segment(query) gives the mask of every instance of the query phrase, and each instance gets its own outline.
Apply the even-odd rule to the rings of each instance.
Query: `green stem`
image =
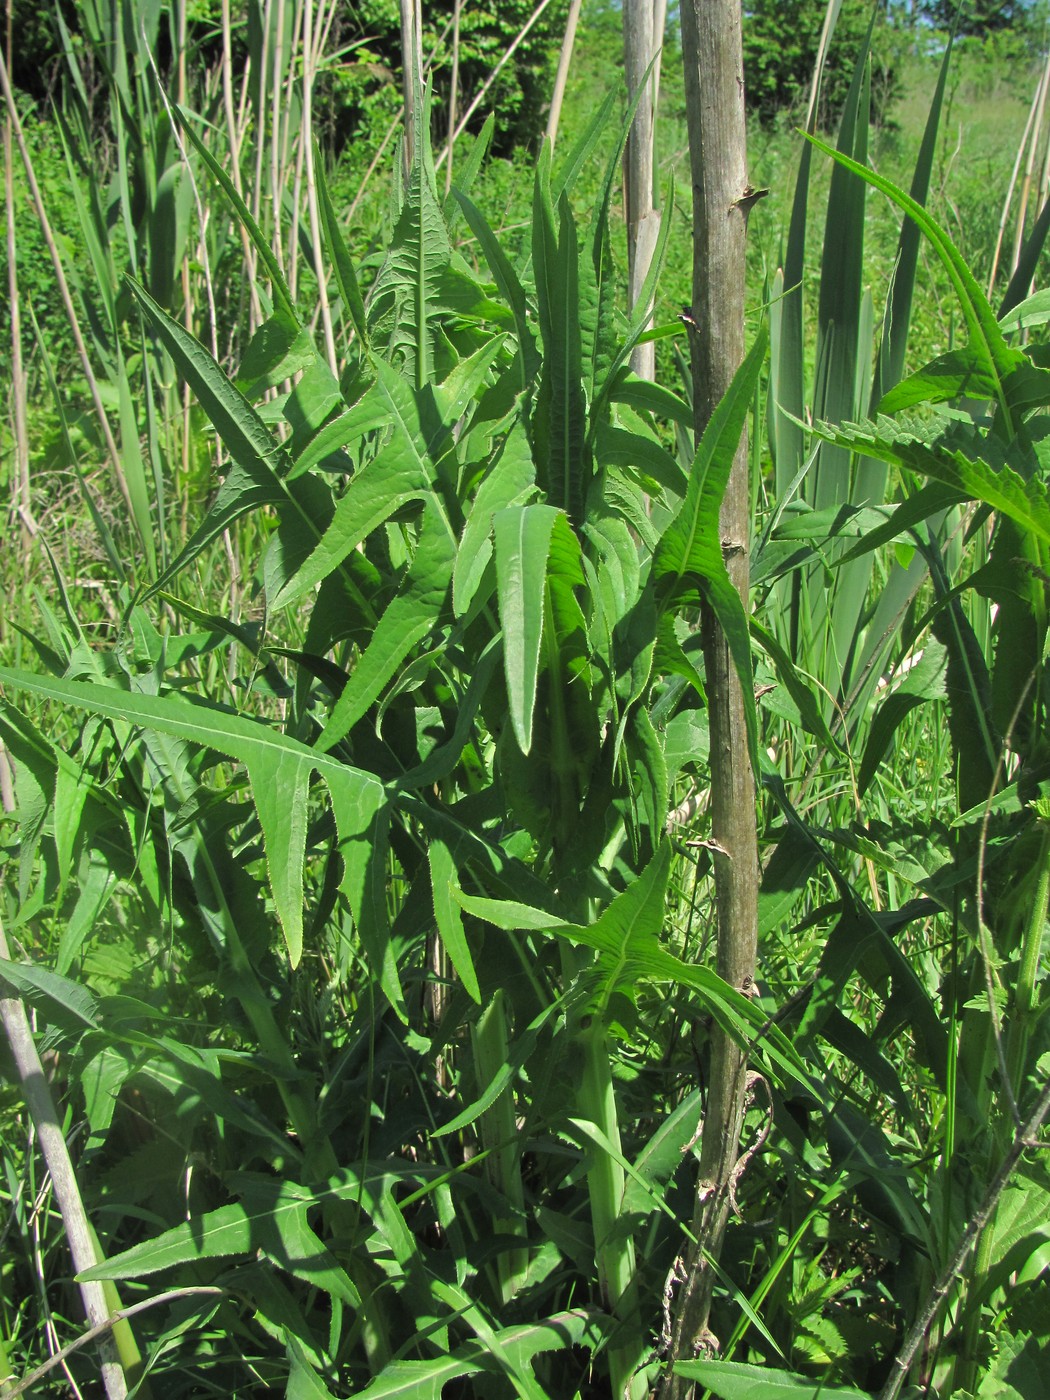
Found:
[[[1015,1097],[1020,1101],[1024,1086],[1024,1069],[1033,1009],[1036,1003],[1036,985],[1050,894],[1050,821],[1037,809],[1041,830],[1041,843],[1037,868],[1037,884],[1022,937],[1020,965],[1013,999],[1014,1003],[1008,1042],[1007,1061],[1011,1084]]]
[[[596,1015],[583,1030],[584,1069],[577,1102],[580,1115],[595,1125],[614,1149],[616,1157],[593,1144],[587,1179],[598,1276],[603,1303],[623,1326],[623,1339],[608,1348],[612,1395],[617,1400],[639,1400],[648,1394],[648,1384],[640,1369],[646,1353],[646,1339],[639,1312],[634,1241],[620,1219],[626,1177],[617,1157],[623,1157],[607,1037],[602,1020]]]
[[[513,1094],[508,1087],[481,1116],[482,1143],[488,1151],[486,1170],[492,1184],[509,1206],[509,1214],[493,1221],[495,1231],[521,1238],[522,1247],[503,1252],[497,1257],[502,1302],[508,1302],[523,1286],[527,1278],[529,1260],[525,1219],[525,1205]],[[502,988],[497,988],[491,1000],[481,1013],[471,1031],[478,1089],[488,1086],[507,1062],[509,1051],[505,996]]]

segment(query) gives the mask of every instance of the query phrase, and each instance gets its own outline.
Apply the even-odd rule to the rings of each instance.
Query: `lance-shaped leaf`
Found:
[[[364,305],[352,260],[344,242],[337,215],[327,185],[319,150],[315,147],[315,174],[322,231],[324,240],[331,258],[337,287],[355,331],[367,349],[368,339]]]
[[[696,604],[703,595],[713,609],[725,636],[741,683],[752,765],[758,771],[758,722],[754,701],[749,630],[744,604],[729,578],[723,558],[718,513],[764,358],[767,339],[763,330],[737,372],[727,392],[712,415],[697,450],[682,506],[661,537],[654,556],[652,571],[660,610],[665,613]]]
[[[502,900],[456,892],[455,897],[465,910],[506,931],[530,930],[544,932],[600,953],[601,996],[606,1003],[617,991],[630,996],[642,979],[680,984],[697,991],[710,1014],[736,1042],[746,1046],[750,1034],[759,1033],[768,1052],[790,1080],[809,1084],[809,1075],[802,1060],[782,1032],[770,1025],[765,1013],[710,969],[681,961],[661,944],[658,937],[664,921],[666,888],[670,866],[670,846],[665,840],[645,870],[589,927],[562,922],[544,909],[512,900]]]
[[[598,1311],[578,1309],[545,1319],[504,1329],[494,1334],[489,1345],[479,1339],[467,1342],[451,1353],[427,1360],[392,1360],[366,1388],[357,1392],[357,1400],[441,1400],[446,1384],[461,1377],[485,1372],[503,1376],[509,1364],[519,1373],[538,1353],[568,1349],[574,1346],[598,1347],[609,1321]],[[500,1357],[493,1354],[493,1345]]]
[[[380,404],[392,432],[373,460],[356,475],[337,505],[332,521],[315,549],[274,600],[274,608],[286,606],[327,577],[370,533],[412,499],[430,499],[439,460],[450,445],[450,433],[437,411],[424,418],[424,406],[433,401],[428,390],[414,392],[397,372],[383,362],[376,362],[377,383],[367,408],[362,405],[357,422],[362,430],[376,426],[373,409]]]
[[[287,482],[291,461],[252,405],[201,344],[159,306],[139,284],[128,278],[128,285],[178,369],[186,379],[235,464],[228,473],[207,516],[175,560],[160,575],[152,591],[162,588],[237,518],[263,505],[274,505],[290,516],[300,516],[304,527],[320,538],[323,529],[312,516],[301,492]]]
[[[186,112],[176,104],[174,110],[185,133],[195,147],[211,173],[222,189],[227,201],[235,215],[247,231],[271,282],[274,306],[292,320],[300,324],[288,285],[272,244],[260,228],[227,172],[198,136]]]
[[[533,212],[533,260],[535,268],[537,303],[544,354],[539,391],[533,411],[533,430],[538,479],[551,503],[566,510],[575,522],[581,519],[588,485],[585,461],[586,431],[586,408],[583,384],[579,294],[579,258],[575,224],[565,195],[559,202],[559,228],[557,234],[549,184],[549,146],[543,147],[535,181]]]
[[[246,1256],[260,1251],[278,1267],[356,1308],[362,1300],[352,1282],[308,1223],[307,1212],[316,1202],[316,1193],[295,1183],[242,1174],[238,1182],[243,1199],[177,1226],[80,1274],[81,1279],[123,1279],[144,1277],[160,1271],[205,1259]]]
[[[948,235],[919,203],[887,179],[811,135],[806,136],[811,143],[841,165],[883,193],[908,215],[927,237],[941,261],[958,296],[969,334],[969,346],[982,363],[995,388],[995,398],[1010,419],[1003,382],[1016,366],[1016,353],[1008,346],[992,309],[960,253]]]
[[[442,944],[469,995],[480,1005],[482,1000],[480,990],[463,923],[461,908],[454,898],[454,893],[458,888],[458,879],[454,861],[447,845],[442,840],[431,840],[428,844],[428,851],[435,916]]]
[[[320,749],[328,750],[348,733],[378,697],[401,663],[418,643],[434,630],[449,595],[455,554],[455,543],[441,514],[432,499],[428,498],[413,559],[401,588],[379,620],[372,638],[342,692],[318,742]]]
[[[256,720],[180,696],[129,693],[102,684],[37,677],[25,672],[0,669],[1,683],[119,721],[159,731],[203,745],[244,764],[255,795],[275,902],[293,966],[302,953],[303,855],[302,841],[309,774],[319,770],[331,794],[345,872],[343,885],[366,950],[380,970],[383,988],[396,1008],[402,1004],[399,986],[393,973],[384,914],[380,923],[374,888],[385,862],[386,792],[377,779],[325,755]]]
[[[498,510],[493,517],[499,610],[504,640],[504,664],[512,725],[521,752],[527,755],[531,747],[543,624],[545,579],[554,521],[559,513],[553,506],[534,504]]]
[[[499,440],[485,474],[477,490],[463,531],[454,569],[453,604],[455,615],[460,618],[470,607],[492,555],[492,521],[496,511],[521,503],[535,491],[535,468],[522,421],[516,416]]]
[[[766,1367],[718,1360],[677,1362],[674,1368],[675,1374],[698,1382],[721,1400],[825,1400],[871,1400],[870,1395],[855,1388],[828,1384],[823,1379],[817,1381]]]

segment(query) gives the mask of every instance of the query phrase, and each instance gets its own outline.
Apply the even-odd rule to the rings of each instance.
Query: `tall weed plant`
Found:
[[[308,263],[325,297],[296,278],[249,191],[213,154],[208,126],[173,106],[167,130],[195,171],[196,199],[228,220],[230,256],[246,257],[246,335],[228,375],[210,329],[96,240],[118,327],[138,324],[142,359],[222,465],[213,500],[178,545],[153,522],[156,567],[131,576],[110,636],[92,637],[58,566],[25,639],[36,669],[5,669],[0,735],[16,766],[17,811],[5,845],[3,982],[34,1011],[40,1048],[68,1097],[76,1169],[112,1308],[142,1305],[122,1365],[136,1394],[645,1396],[657,1379],[692,1206],[710,1027],[717,1021],[752,1057],[744,1148],[713,1322],[722,1355],[678,1365],[715,1395],[897,1394],[907,1376],[943,1395],[1039,1394],[1038,1349],[1045,1344],[1046,1171],[1036,1144],[1047,1104],[1042,956],[1050,866],[1045,805],[1046,357],[1019,338],[1050,316],[1044,295],[1022,300],[1038,239],[1000,324],[948,237],[923,210],[925,146],[910,197],[865,167],[866,78],[859,67],[835,150],[807,144],[782,281],[772,288],[767,422],[776,480],[754,546],[756,616],[749,618],[726,579],[716,520],[729,464],[763,388],[764,328],[699,444],[683,397],[628,370],[654,297],[660,259],[631,318],[621,312],[609,241],[620,148],[601,169],[590,218],[574,217],[570,198],[610,119],[609,103],[556,165],[545,149],[535,171],[527,246],[513,259],[471,197],[484,137],[441,199],[424,124],[393,198],[391,239],[373,270],[349,248],[318,160]],[[710,972],[705,701],[696,618],[703,599],[717,611],[749,698],[749,750],[765,796],[760,978],[746,996]],[[33,1155],[7,1152],[4,1344],[21,1365],[44,1361],[39,1331],[69,1266]],[[967,335],[961,348],[905,374],[908,303],[920,235],[945,267]],[[867,185],[906,217],[873,385],[875,318],[858,273]],[[812,379],[799,287],[810,161],[835,161]],[[212,587],[216,555],[241,531],[243,600]],[[64,1360],[82,1386],[98,1385],[93,1354],[82,1348]]]

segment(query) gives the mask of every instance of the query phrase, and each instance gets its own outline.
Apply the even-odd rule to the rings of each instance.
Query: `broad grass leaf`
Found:
[[[238,192],[230,176],[197,134],[187,112],[176,104],[171,104],[181,126],[219,186],[236,218],[247,232],[271,283],[274,307],[296,323],[301,324],[285,277],[271,240],[266,237]]]
[[[455,891],[458,887],[458,876],[448,847],[441,840],[430,840],[427,849],[431,880],[435,917],[442,944],[466,991],[476,1003],[481,1004],[482,998],[464,927],[461,908],[455,900]]]
[[[372,638],[358,662],[335,705],[317,744],[325,752],[348,734],[374,702],[413,648],[433,632],[449,597],[456,546],[446,522],[431,496],[426,503],[414,554],[402,586],[380,617]]]
[[[499,1355],[493,1355],[492,1345],[476,1340],[464,1344],[448,1355],[429,1360],[402,1360],[389,1362],[378,1377],[357,1394],[356,1400],[442,1400],[444,1388],[451,1380],[484,1372],[504,1376],[508,1366],[520,1374],[539,1353],[564,1350],[577,1346],[596,1349],[605,1334],[609,1319],[595,1310],[581,1308],[495,1332],[491,1340]]]
[[[706,596],[725,635],[741,684],[752,766],[758,771],[758,722],[754,699],[748,624],[743,602],[730,581],[723,558],[719,520],[720,506],[765,355],[766,337],[763,329],[705,429],[689,475],[689,483],[681,507],[660,538],[651,568],[660,610],[666,613],[699,602],[698,592]]]
[[[491,539],[493,517],[496,511],[524,503],[535,491],[535,467],[522,420],[516,415],[501,436],[474,496],[457,551],[453,577],[453,611],[457,618],[463,616],[473,601],[493,552]]]
[[[134,525],[145,549],[147,565],[151,574],[156,574],[157,554],[145,468],[140,441],[141,430],[122,353],[118,350],[116,373],[121,434],[121,465],[128,493]],[[158,513],[162,508],[162,501],[158,500]]]
[[[808,1379],[768,1367],[718,1360],[677,1361],[674,1368],[675,1374],[698,1381],[721,1400],[823,1400],[826,1396],[836,1400],[871,1400],[870,1394],[854,1388],[830,1384],[823,1380]]]
[[[395,977],[392,981],[386,924],[376,924],[376,901],[370,890],[385,874],[384,845],[373,858],[373,841],[379,840],[386,807],[386,793],[377,778],[341,763],[253,719],[181,697],[128,693],[101,684],[40,678],[26,673],[1,669],[0,682],[125,723],[136,724],[202,745],[244,763],[254,792],[264,794],[259,812],[268,864],[272,873],[278,863],[292,861],[298,868],[280,872],[274,892],[293,965],[301,952],[302,888],[301,854],[295,855],[299,839],[298,819],[279,812],[278,778],[290,774],[298,795],[304,776],[314,770],[321,772],[332,796],[351,907],[367,950],[375,957],[385,990],[396,1006],[401,1004]]]
[[[78,1280],[139,1278],[201,1260],[248,1256],[260,1250],[276,1267],[356,1308],[362,1303],[359,1292],[308,1223],[307,1213],[316,1203],[316,1193],[292,1182],[241,1174],[233,1179],[243,1199],[190,1220],[78,1274]]]
[[[1016,365],[1015,352],[1008,347],[993,311],[962,256],[948,235],[918,202],[887,179],[841,152],[835,150],[813,135],[807,134],[808,140],[840,165],[884,194],[908,215],[927,237],[941,261],[958,297],[968,332],[969,343],[996,387],[995,399],[1006,412],[1006,399],[1003,381]],[[1013,420],[1007,411],[1008,422]]]
[[[66,1029],[81,1031],[85,1028],[98,1029],[98,1002],[93,993],[87,988],[42,966],[30,963],[22,964],[0,958],[0,978],[13,992],[39,1008],[45,1019]]]
[[[560,511],[549,505],[534,504],[505,508],[494,513],[493,521],[499,614],[503,635],[504,665],[512,726],[521,753],[528,755],[532,742],[533,719],[540,662],[547,566],[553,528]]]
[[[316,145],[314,166],[323,239],[330,257],[336,283],[346,311],[357,335],[367,350],[368,334],[365,309],[353,263],[342,236],[339,220],[330,195],[324,173],[324,162]]]
[[[911,219],[905,218],[902,222],[893,275],[868,411],[874,411],[885,392],[899,381],[903,373],[922,231]],[[925,206],[936,156],[937,139],[951,62],[955,31],[949,34],[910,186],[910,196],[916,203]]]

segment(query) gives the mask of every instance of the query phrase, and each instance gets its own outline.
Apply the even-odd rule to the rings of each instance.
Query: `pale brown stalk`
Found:
[[[624,155],[624,185],[628,239],[628,301],[631,311],[636,306],[655,251],[660,225],[660,215],[654,204],[655,116],[653,74],[649,71],[662,41],[662,33],[656,33],[657,7],[654,0],[624,0],[622,10],[624,45],[624,65],[629,99],[639,96]],[[655,345],[650,342],[636,346],[631,355],[631,367],[641,378],[655,379]]]
[[[448,145],[449,157],[446,169],[445,182],[445,193],[447,197],[451,190],[457,102],[458,98],[460,42],[461,0],[454,0],[452,60],[450,86],[448,133]]]
[[[682,31],[693,190],[694,239],[692,361],[695,428],[698,439],[744,356],[745,237],[750,188],[747,173],[740,0],[686,0],[682,7]],[[709,608],[703,618],[704,657],[709,704],[713,851],[717,916],[717,971],[732,986],[746,992],[753,983],[757,943],[758,852],[754,778],[749,758],[742,688],[723,633]],[[673,1364],[715,1344],[708,1327],[714,1279],[712,1263],[721,1253],[740,1156],[747,1067],[744,1052],[723,1029],[712,1028],[711,1069],[692,1228],[696,1242],[687,1253],[674,1312],[661,1400],[685,1400],[693,1384],[673,1374]],[[723,556],[734,586],[748,607],[749,497],[746,432],[735,456],[719,519]]]
[[[4,131],[4,168],[7,229],[8,284],[11,337],[11,406],[14,441],[14,458],[12,476],[13,506],[22,523],[22,557],[28,561],[28,547],[32,533],[29,523],[32,519],[28,431],[26,411],[26,379],[23,362],[19,286],[18,282],[14,182],[13,133],[9,114],[5,114]],[[6,15],[6,47],[8,62],[12,61],[13,43],[12,0],[7,0]]]
[[[304,34],[304,118],[301,142],[305,152],[305,167],[308,209],[318,291],[319,307],[329,365],[334,376],[338,377],[339,370],[324,262],[314,162],[315,154],[312,119],[313,110],[312,95],[318,60],[313,27],[313,0],[306,0]]]
[[[553,149],[556,142],[557,132],[571,65],[571,61],[582,3],[582,0],[570,0],[565,30],[562,42],[552,95],[546,131],[546,135]]]
[[[94,1236],[85,1211],[77,1179],[22,999],[14,995],[0,997],[0,1014],[26,1104],[54,1189],[76,1273],[81,1273],[101,1262]],[[105,1327],[98,1340],[103,1385],[109,1400],[124,1400],[128,1393],[126,1381],[109,1328],[109,1310],[102,1282],[82,1282],[79,1286],[85,1312],[92,1328]],[[0,958],[10,958],[5,931],[0,921]]]

